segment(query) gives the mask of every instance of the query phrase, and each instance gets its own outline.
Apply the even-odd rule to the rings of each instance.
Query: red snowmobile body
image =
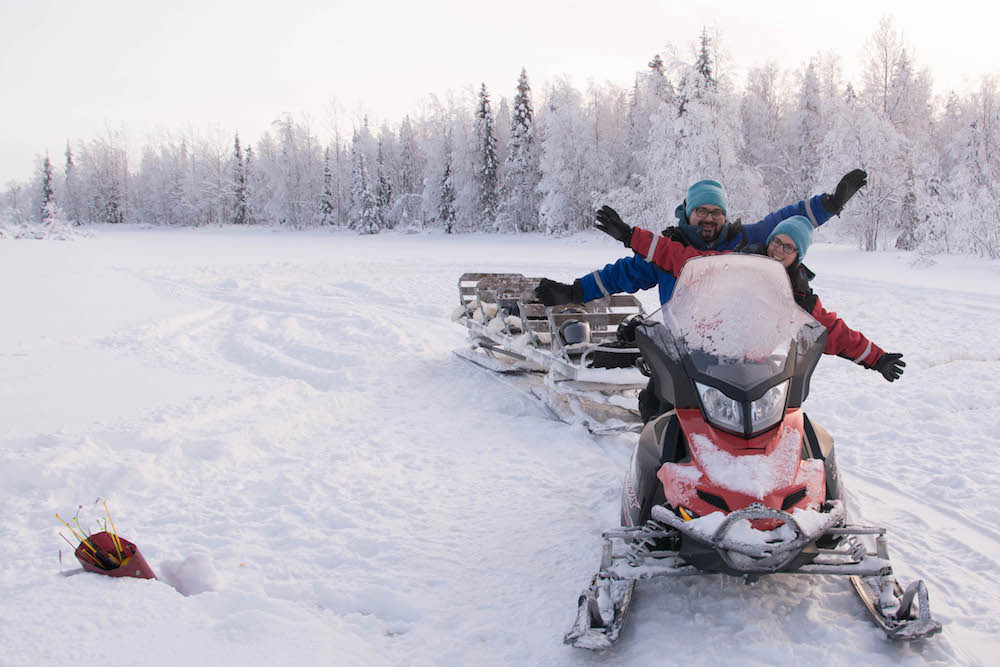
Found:
[[[798,509],[821,511],[826,501],[840,498],[832,439],[809,421],[800,407],[808,394],[809,379],[823,351],[827,334],[821,325],[794,304],[778,264],[764,257],[744,256],[731,258],[751,267],[739,280],[758,279],[756,298],[724,299],[716,304],[710,300],[719,290],[689,298],[692,284],[714,284],[733,278],[730,262],[692,262],[684,270],[678,295],[664,310],[665,325],[648,321],[636,329],[637,343],[661,401],[676,407],[645,425],[624,483],[622,502],[622,526],[640,526],[648,520],[653,505],[664,505],[686,521],[718,512],[727,514],[752,507],[792,512]],[[713,547],[683,533],[680,554],[700,569],[737,574]],[[771,531],[783,522],[775,518],[751,518],[751,527]],[[787,564],[790,569],[810,561],[814,551],[808,548]]]

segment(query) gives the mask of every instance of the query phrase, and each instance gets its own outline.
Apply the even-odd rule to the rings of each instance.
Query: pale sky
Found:
[[[407,113],[416,113],[432,93],[442,98],[476,88],[484,81],[494,101],[512,97],[521,66],[526,68],[537,99],[543,84],[565,73],[580,90],[591,80],[631,86],[635,73],[670,42],[685,54],[704,26],[719,30],[737,75],[772,60],[784,69],[801,68],[819,51],[839,54],[844,79],[858,82],[863,48],[884,14],[891,15],[920,67],[930,67],[937,93],[975,91],[983,74],[1000,72],[1000,54],[996,34],[1000,11],[994,3],[867,0],[763,1],[545,0],[478,3],[468,0],[398,1],[291,0],[264,2],[225,0],[0,0],[0,185],[29,178],[46,150],[61,173],[66,140],[92,139],[112,128],[126,128],[133,151],[166,131],[230,137],[238,130],[244,143],[256,141],[283,112],[309,118],[314,133],[324,142],[330,138],[330,101],[339,105],[341,126],[346,132],[363,113],[377,126],[384,120],[394,125]]]

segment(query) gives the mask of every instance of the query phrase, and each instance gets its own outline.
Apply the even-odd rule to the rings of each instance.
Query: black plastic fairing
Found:
[[[785,409],[800,407],[808,394],[809,379],[823,352],[826,340],[825,329],[814,335],[811,345],[803,343],[811,337],[802,329],[797,341],[791,341],[783,366],[776,372],[752,387],[741,387],[699,370],[701,368],[722,368],[718,358],[701,350],[689,350],[683,341],[676,338],[663,324],[646,320],[636,330],[636,341],[643,359],[656,380],[655,384],[659,398],[680,408],[699,409],[706,415],[695,383],[716,388],[731,399],[742,404],[745,423],[741,430],[721,429],[741,437],[752,438],[777,425],[755,431],[750,422],[750,402],[758,400],[772,388],[788,380],[789,388],[786,394]]]
[[[808,395],[811,376],[824,352],[827,339],[827,332],[825,328],[820,327],[819,334],[811,345],[806,345],[807,336],[800,336],[798,343],[795,348],[796,352],[796,371],[792,377],[787,399],[787,408],[801,407]]]
[[[683,409],[700,407],[700,402],[693,384],[688,379],[673,335],[663,324],[646,319],[636,327],[636,342],[645,363],[656,379],[657,394],[661,400]]]
[[[823,428],[804,415],[804,445],[809,458],[819,459],[824,461],[827,499],[839,499],[841,495],[839,472],[835,454],[833,437]]]
[[[660,416],[648,423],[641,433],[626,473],[621,500],[621,525],[626,526],[636,526],[644,524],[649,518],[652,505],[664,503],[662,484],[655,475],[660,468],[666,438],[672,434],[676,437],[677,431],[675,414],[671,412]]]

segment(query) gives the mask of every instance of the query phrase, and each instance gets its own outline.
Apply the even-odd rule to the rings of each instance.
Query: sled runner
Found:
[[[644,314],[639,302],[633,295],[615,295],[581,304],[547,307],[537,300],[533,291],[541,279],[514,273],[464,273],[458,281],[459,304],[452,316],[469,330],[469,346],[454,351],[456,355],[498,375],[506,382],[540,400],[556,418],[568,423],[579,423],[598,434],[641,430],[637,401],[638,390],[646,386],[647,380],[635,366],[638,350],[633,343],[619,341],[618,329],[627,319]]]

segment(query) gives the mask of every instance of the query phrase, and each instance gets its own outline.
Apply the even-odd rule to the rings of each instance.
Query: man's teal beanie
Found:
[[[714,180],[700,180],[692,185],[688,190],[686,200],[685,213],[689,218],[694,208],[706,204],[718,206],[726,213],[728,204],[725,192],[721,184]]]
[[[792,216],[780,222],[768,236],[768,244],[776,236],[783,233],[792,239],[798,250],[798,259],[801,261],[804,257],[812,241],[814,228],[810,221],[806,218],[802,216]]]

